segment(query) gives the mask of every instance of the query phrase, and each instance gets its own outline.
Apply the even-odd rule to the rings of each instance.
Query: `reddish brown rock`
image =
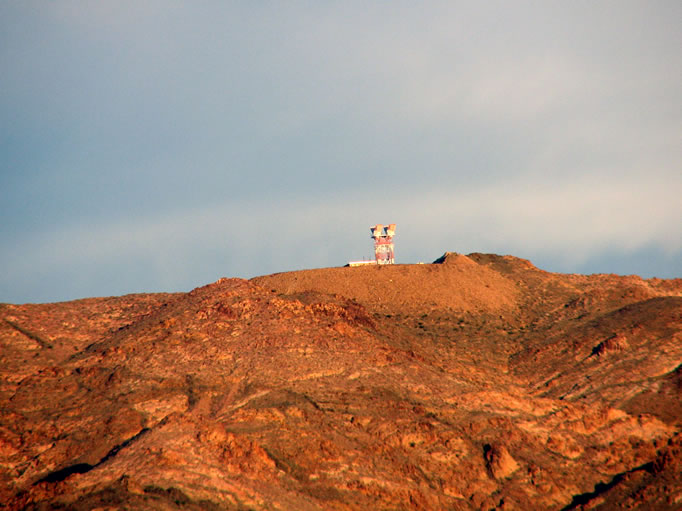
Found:
[[[512,474],[519,468],[518,464],[510,454],[504,445],[486,445],[484,448],[485,457],[488,468],[495,479],[502,479],[508,477]]]
[[[682,504],[680,433],[682,426],[682,280],[643,280],[636,276],[552,274],[511,256],[447,254],[435,264],[323,269],[263,276],[249,281],[226,278],[188,293],[137,295],[38,305],[0,305],[0,500],[7,509],[242,509],[351,510],[382,509],[673,509]]]
[[[629,347],[629,345],[625,336],[621,334],[614,334],[614,335],[603,341],[593,349],[593,355],[602,356],[624,351]]]

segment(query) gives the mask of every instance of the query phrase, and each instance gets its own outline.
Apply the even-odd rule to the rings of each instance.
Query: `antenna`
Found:
[[[370,228],[372,234],[371,236],[374,241],[376,264],[394,264],[394,250],[393,237],[395,233],[396,224],[389,224],[385,228],[383,224],[378,224]]]

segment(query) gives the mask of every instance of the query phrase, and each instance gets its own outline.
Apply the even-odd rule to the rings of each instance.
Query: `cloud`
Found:
[[[371,253],[365,229],[375,222],[398,222],[399,260],[431,260],[445,250],[511,252],[561,269],[586,271],[604,253],[638,253],[645,247],[661,251],[660,273],[674,272],[669,254],[680,253],[681,77],[677,63],[682,38],[677,21],[682,13],[680,2],[599,4],[518,2],[513,5],[435,2],[425,6],[346,3],[281,6],[144,2],[90,3],[65,1],[45,4],[27,2],[0,5],[0,66],[4,71],[0,104],[0,213],[3,231],[0,259],[11,272],[0,281],[0,297],[64,296],[189,287],[219,274],[246,276],[310,266],[336,265]]]

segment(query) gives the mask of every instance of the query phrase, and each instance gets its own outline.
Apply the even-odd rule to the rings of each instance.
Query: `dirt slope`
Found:
[[[7,509],[280,509],[284,510],[447,509],[674,509],[682,506],[681,445],[682,280],[644,280],[636,276],[551,274],[511,256],[446,254],[435,264],[310,270],[259,277],[251,281],[226,278],[188,293],[139,295],[40,305],[0,305],[0,500]]]

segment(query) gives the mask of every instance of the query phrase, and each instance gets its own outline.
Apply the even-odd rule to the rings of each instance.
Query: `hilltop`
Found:
[[[133,295],[37,305],[0,304],[0,500],[9,509],[301,510],[670,509],[682,506],[682,280],[643,279],[637,276],[556,274],[540,270],[528,261],[510,256],[447,253],[432,264],[328,268],[275,274],[251,279],[222,279],[187,293]]]

